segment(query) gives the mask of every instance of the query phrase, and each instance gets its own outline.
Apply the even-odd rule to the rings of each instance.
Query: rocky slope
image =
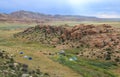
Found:
[[[29,68],[30,67],[26,64],[19,63],[15,61],[13,55],[9,54],[5,51],[4,50],[0,50],[0,77],[50,77],[48,73],[44,73],[40,71],[40,69],[33,70]]]
[[[62,46],[64,48],[78,48],[85,47],[86,51],[85,49],[84,52],[81,52],[76,55],[81,56],[92,58],[95,58],[109,60],[120,61],[120,30],[119,28],[115,28],[111,26],[106,24],[100,25],[89,25],[79,24],[81,25],[76,25],[72,27],[70,27],[66,25],[62,26],[58,26],[42,25],[37,25],[36,27],[32,27],[27,29],[24,31],[14,35],[14,37],[26,40],[35,41],[40,42],[44,44],[49,44],[54,46],[55,47]],[[88,51],[87,49],[88,47]]]

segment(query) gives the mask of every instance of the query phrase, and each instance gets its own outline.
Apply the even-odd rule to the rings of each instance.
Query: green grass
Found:
[[[67,66],[83,76],[84,77],[116,77],[118,76],[114,74],[109,70],[112,70],[116,68],[117,67],[115,63],[111,62],[107,62],[92,60],[90,60],[82,58],[78,58],[78,60],[76,61],[69,61],[69,57],[71,56],[64,56],[58,55],[58,57],[53,57],[51,58],[55,61],[57,61],[62,64],[66,66]]]
[[[84,47],[72,49],[67,49],[65,50],[68,55],[66,56],[68,57],[63,57],[62,59],[57,56],[56,56],[51,59],[55,60],[53,61],[47,57],[43,55],[42,54],[42,53],[47,51],[52,53],[57,52],[60,50],[48,45],[44,45],[40,43],[34,42],[30,42],[23,40],[19,40],[12,37],[13,35],[14,34],[19,32],[28,27],[33,26],[35,25],[33,24],[27,24],[11,23],[13,24],[5,23],[0,23],[0,49],[6,50],[7,51],[16,55],[16,61],[24,63],[27,63],[32,68],[41,67],[42,70],[51,74],[52,73],[59,74],[57,75],[63,74],[65,75],[60,77],[83,77],[81,76],[86,77],[118,77],[111,71],[114,70],[118,67],[119,69],[119,66],[116,66],[116,64],[112,62],[108,62],[93,60],[86,59],[82,58],[78,58],[78,61],[72,62],[68,60],[68,58],[75,55],[75,53],[82,51],[84,48]],[[29,61],[25,59],[21,58],[21,57],[18,52],[20,51],[23,51],[28,55],[33,57],[33,61]],[[72,22],[70,21],[66,24],[70,24],[72,25],[80,23],[84,23],[88,24],[88,23],[92,24],[94,22]],[[112,24],[117,27],[119,27],[120,22],[105,22],[111,24]],[[65,24],[67,23],[65,22],[58,22],[54,23],[53,21],[53,24],[58,24],[58,25],[62,23],[63,24]],[[61,64],[60,65],[57,61],[58,57],[60,62],[61,60]],[[96,22],[93,24],[100,24],[103,22]],[[42,51],[41,53],[39,52]]]
[[[22,23],[24,24],[18,23],[9,23],[5,22],[7,23],[1,23],[0,21],[0,30],[12,30],[21,29],[25,29],[32,26],[33,26],[37,25],[33,23],[34,24],[26,24]]]
[[[88,61],[87,63],[93,66],[94,66],[104,69],[109,69],[116,68],[117,64],[114,62],[102,62],[92,61]]]

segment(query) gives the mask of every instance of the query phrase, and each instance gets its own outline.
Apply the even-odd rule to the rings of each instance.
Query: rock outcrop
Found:
[[[68,47],[71,48],[77,48],[84,47],[92,49],[97,48],[101,54],[103,54],[103,56],[102,57],[107,54],[107,56],[108,56],[107,52],[110,51],[111,53],[120,52],[120,30],[119,28],[115,28],[111,26],[106,24],[98,25],[89,25],[79,24],[81,25],[76,25],[72,27],[68,26],[58,26],[42,25],[37,25],[36,27],[32,27],[27,29],[24,31],[14,35],[14,37],[21,39],[23,39],[27,40],[40,42],[44,44],[49,44],[54,46],[55,47],[62,45],[66,46],[68,49]],[[94,54],[99,53],[94,51],[96,53]],[[102,52],[106,52],[106,53],[102,53]],[[98,56],[98,55],[94,55],[97,56]],[[91,56],[93,56],[92,54]]]
[[[65,27],[59,26],[42,25],[37,25],[39,26],[29,28],[24,31],[14,35],[15,37],[25,39],[32,41],[37,41],[47,44],[66,44],[66,41],[68,45],[69,44],[72,42],[75,44],[75,43],[88,45],[88,46],[92,47],[96,47],[100,48],[107,47],[105,46],[114,47],[112,48],[117,47],[119,50],[120,38],[120,29],[114,28],[112,26],[104,24],[102,25],[96,26],[92,25],[88,25],[80,24],[81,25],[77,25],[73,27],[63,26]],[[75,45],[73,46],[76,47]]]

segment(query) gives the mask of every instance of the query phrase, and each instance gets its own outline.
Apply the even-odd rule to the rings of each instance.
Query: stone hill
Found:
[[[92,52],[89,52],[90,50],[86,52],[79,53],[79,57],[80,55],[92,58],[93,54],[94,56],[94,57],[98,58],[109,59],[104,57],[106,57],[106,54],[108,58],[108,54],[109,55],[111,60],[111,53],[113,53],[112,56],[114,60],[116,57],[120,57],[120,53],[119,55],[120,49],[120,30],[119,28],[115,28],[111,26],[106,24],[98,25],[89,25],[79,24],[81,25],[76,25],[72,27],[68,26],[69,25],[59,26],[42,25],[38,25],[34,27],[29,28],[24,31],[14,35],[14,37],[21,39],[27,40],[40,42],[44,44],[49,44],[55,46],[53,47],[63,46],[65,48],[78,48],[85,47],[93,50],[90,51]],[[93,49],[97,49],[97,51],[95,50]]]

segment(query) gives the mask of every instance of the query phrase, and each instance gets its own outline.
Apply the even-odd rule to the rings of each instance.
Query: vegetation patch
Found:
[[[84,77],[116,77],[118,76],[114,74],[109,70],[112,70],[116,68],[117,67],[116,63],[112,62],[106,62],[93,60],[83,59],[85,58],[80,58],[72,54],[68,53],[66,53],[66,56],[62,55],[59,54],[53,57],[51,57],[54,61],[59,62],[59,63],[64,65],[67,66],[80,74]],[[73,58],[71,57],[76,57],[76,60],[70,60],[70,58]]]

